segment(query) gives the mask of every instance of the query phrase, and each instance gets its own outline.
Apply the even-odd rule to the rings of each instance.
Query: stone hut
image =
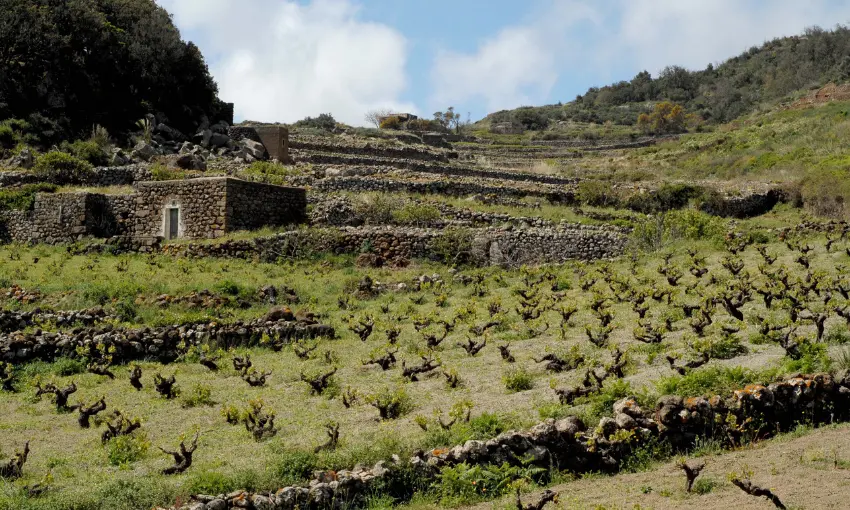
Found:
[[[141,182],[135,184],[133,194],[111,195],[84,192],[72,193],[38,194],[31,211],[11,211],[0,215],[0,239],[22,242],[43,242],[50,243],[69,242],[89,236],[103,238],[116,236],[135,239],[205,239],[221,237],[229,232],[300,223],[306,220],[306,194],[305,189],[250,182],[230,177],[213,177],[185,180]]]

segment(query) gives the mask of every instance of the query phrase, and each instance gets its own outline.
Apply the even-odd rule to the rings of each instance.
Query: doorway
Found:
[[[178,238],[179,234],[179,208],[175,207],[170,207],[166,209],[166,227],[165,232],[167,241]]]

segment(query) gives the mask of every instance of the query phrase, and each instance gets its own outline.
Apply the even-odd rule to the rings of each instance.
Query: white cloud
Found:
[[[692,69],[700,69],[739,54],[749,47],[777,37],[799,34],[805,27],[817,24],[826,27],[850,20],[850,2],[829,0],[622,0],[608,2],[590,0],[547,0],[542,11],[532,19],[502,29],[479,45],[475,51],[464,53],[443,50],[434,58],[431,74],[433,89],[431,106],[451,104],[461,107],[466,101],[483,100],[489,111],[554,101],[550,94],[559,79],[577,88],[571,93],[583,93],[589,85],[604,85],[613,80],[626,79],[644,68],[655,74],[667,65],[679,65]]]
[[[487,108],[491,111],[523,105],[538,104],[547,98],[558,79],[563,54],[570,50],[564,29],[570,24],[580,21],[591,23],[600,22],[597,13],[592,9],[573,0],[557,3],[543,15],[524,24],[504,28],[494,36],[482,42],[474,53],[462,53],[446,50],[439,52],[435,58],[431,74],[433,89],[431,100],[432,105],[460,104],[472,100],[483,100]]]
[[[210,70],[218,82],[222,99],[235,103],[236,118],[264,121],[290,122],[322,113],[332,113],[339,121],[361,126],[366,111],[380,107],[415,112],[415,106],[399,100],[407,86],[406,64],[407,42],[403,35],[389,26],[358,20],[358,10],[351,0],[313,0],[308,4],[276,0],[160,0],[160,4],[172,13],[184,36],[195,39],[210,63]]]
[[[692,69],[701,69],[710,63],[721,62],[742,52],[748,48],[774,38],[799,34],[805,27],[817,24],[828,28],[850,18],[850,5],[824,0],[810,0],[803,2],[796,0],[628,0],[621,4],[621,20],[616,32],[610,34],[609,44],[628,52],[640,67],[655,73],[667,65],[679,65]]]

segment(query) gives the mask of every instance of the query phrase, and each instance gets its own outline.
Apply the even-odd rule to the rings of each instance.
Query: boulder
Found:
[[[155,127],[154,132],[158,134],[167,140],[173,141],[180,142],[187,140],[186,135],[176,129],[169,126],[163,123],[160,123]]]
[[[208,128],[214,133],[223,134],[227,134],[230,127],[227,122],[219,121]]]
[[[230,138],[226,134],[213,132],[209,139],[209,147],[211,148],[226,147]]]
[[[115,148],[112,150],[112,154],[110,158],[110,166],[122,166],[126,165],[130,163],[130,159],[126,156],[120,148]]]
[[[197,170],[204,171],[207,169],[207,165],[203,157],[198,154],[183,154],[176,159],[176,164],[179,168],[187,170]]]
[[[137,144],[132,152],[132,156],[137,159],[145,161],[149,161],[156,156],[160,153],[151,145],[143,141]]]
[[[19,153],[11,158],[7,161],[6,166],[13,167],[28,169],[32,168],[34,166],[35,160],[34,156],[29,148],[23,148]]]
[[[265,158],[267,153],[265,147],[262,143],[246,138],[241,141],[240,143],[249,154],[257,160],[261,160]]]
[[[212,131],[209,129],[204,129],[195,134],[192,140],[195,143],[204,147],[209,147],[210,139],[212,135]]]

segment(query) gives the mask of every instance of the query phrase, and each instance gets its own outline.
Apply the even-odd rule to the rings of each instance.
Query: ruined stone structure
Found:
[[[175,181],[139,182],[134,185],[134,193],[125,195],[109,195],[83,192],[73,193],[37,194],[33,210],[0,212],[0,239],[22,242],[44,242],[48,243],[71,242],[87,236],[103,238],[116,236],[137,239],[216,238],[233,231],[300,223],[306,220],[306,192],[302,189],[250,182],[228,177],[216,177]]]
[[[291,164],[292,160],[289,154],[289,132],[286,127],[278,125],[261,125],[257,126],[235,126],[228,129],[228,136],[235,140],[241,140],[247,138],[263,144],[270,158],[285,164]]]

